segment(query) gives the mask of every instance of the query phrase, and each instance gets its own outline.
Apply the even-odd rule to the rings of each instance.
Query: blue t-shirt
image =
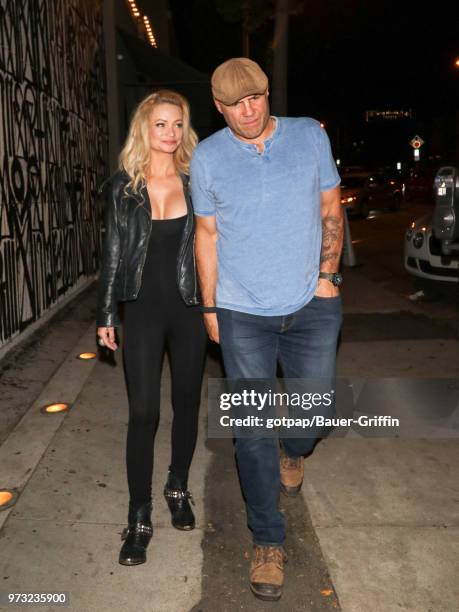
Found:
[[[269,316],[290,314],[302,308],[314,295],[319,273],[321,242],[321,218],[320,193],[338,185],[340,181],[326,132],[317,121],[309,118],[276,118],[276,128],[270,138],[264,141],[264,151],[260,154],[254,144],[245,143],[236,137],[228,127],[215,133],[200,143],[194,151],[191,166],[191,186],[194,211],[197,216],[216,216],[218,271],[216,306],[246,313]]]

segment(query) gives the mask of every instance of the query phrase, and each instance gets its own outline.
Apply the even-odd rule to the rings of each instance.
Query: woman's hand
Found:
[[[118,346],[115,341],[115,327],[98,327],[97,332],[98,342],[100,346],[105,346],[114,351],[118,348]]]

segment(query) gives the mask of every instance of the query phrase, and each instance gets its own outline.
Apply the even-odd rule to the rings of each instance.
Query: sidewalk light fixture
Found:
[[[79,354],[77,357],[77,359],[84,360],[89,360],[94,359],[97,357],[96,353],[92,352],[86,352]]]
[[[51,403],[41,408],[40,412],[43,414],[54,414],[63,412],[69,410],[70,406],[69,404],[65,403]]]
[[[15,504],[17,500],[17,492],[13,489],[6,489],[0,488],[0,511],[5,510],[9,508]]]

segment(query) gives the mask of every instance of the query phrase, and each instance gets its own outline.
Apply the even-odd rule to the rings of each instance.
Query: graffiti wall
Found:
[[[97,187],[107,174],[106,163],[107,131],[105,105],[105,75],[101,2],[96,0],[0,0],[0,347],[35,321],[64,295],[68,294],[97,270],[100,251],[99,212],[96,202]]]

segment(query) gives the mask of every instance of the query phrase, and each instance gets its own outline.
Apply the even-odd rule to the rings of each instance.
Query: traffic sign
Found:
[[[415,149],[420,149],[421,147],[424,143],[424,140],[419,136],[417,135],[410,140],[410,145]]]

